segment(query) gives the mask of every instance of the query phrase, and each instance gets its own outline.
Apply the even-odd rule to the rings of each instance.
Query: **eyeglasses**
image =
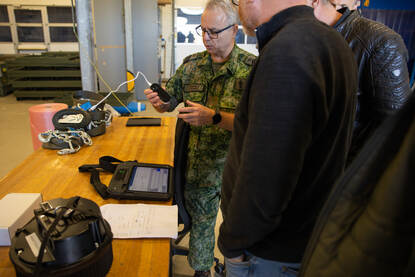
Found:
[[[200,25],[195,28],[198,35],[203,37],[204,33],[207,33],[210,38],[213,39],[217,39],[219,34],[220,33],[234,26],[236,24],[232,24],[220,30],[216,31],[212,31],[204,28]]]
[[[234,5],[239,6],[239,0],[232,0],[232,2]]]

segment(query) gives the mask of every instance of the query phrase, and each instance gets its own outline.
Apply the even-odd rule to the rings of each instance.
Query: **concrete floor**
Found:
[[[46,100],[25,100],[17,101],[13,94],[4,97],[0,97],[0,151],[2,157],[0,160],[0,179],[4,177],[7,173],[21,163],[27,156],[33,152],[29,114],[28,110],[31,106],[51,102]],[[173,271],[175,277],[189,276],[193,276],[193,271],[190,267],[185,257],[181,256],[173,256]],[[135,115],[151,116],[149,115],[160,115],[148,102],[144,101],[146,105],[146,110]],[[222,216],[219,210],[215,231],[217,239],[218,229],[221,222]],[[223,264],[223,257],[215,244],[215,255]],[[188,246],[188,236],[187,235],[179,245]],[[165,114],[163,116],[176,116],[176,113]],[[214,272],[212,268],[212,274]]]

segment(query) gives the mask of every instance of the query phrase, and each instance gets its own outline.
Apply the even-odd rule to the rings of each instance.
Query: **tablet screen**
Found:
[[[131,191],[152,192],[156,192],[167,193],[168,189],[168,185],[169,169],[167,168],[148,167],[136,166],[134,168],[130,178],[128,189]]]

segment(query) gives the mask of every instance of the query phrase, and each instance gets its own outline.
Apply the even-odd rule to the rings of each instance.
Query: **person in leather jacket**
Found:
[[[401,36],[383,24],[363,17],[356,9],[352,11],[348,9],[350,1],[340,0],[308,0],[308,4],[314,8],[314,13],[317,19],[333,27],[342,34],[354,53],[358,66],[359,85],[357,95],[356,115],[351,145],[348,157],[348,165],[352,161],[373,132],[387,116],[396,112],[406,103],[410,96],[409,77],[407,65],[408,53]],[[335,8],[342,7],[339,11]],[[352,4],[351,8],[356,7]]]

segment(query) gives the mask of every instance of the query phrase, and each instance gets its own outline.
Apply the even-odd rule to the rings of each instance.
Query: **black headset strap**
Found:
[[[100,179],[99,174],[100,170],[109,172],[114,173],[118,164],[124,162],[111,156],[104,156],[99,158],[99,165],[88,165],[88,164],[80,166],[78,169],[81,172],[87,172],[85,171],[91,172],[90,182],[98,193],[104,200],[110,198],[110,194],[108,191],[107,185],[103,184]]]
[[[114,173],[118,164],[124,162],[111,156],[103,156],[99,158],[99,164],[102,169],[109,172]]]
[[[93,169],[89,172],[91,172],[90,182],[98,193],[103,199],[107,199],[111,196],[110,195],[108,191],[108,187],[100,181],[99,172],[98,170],[94,169]]]

